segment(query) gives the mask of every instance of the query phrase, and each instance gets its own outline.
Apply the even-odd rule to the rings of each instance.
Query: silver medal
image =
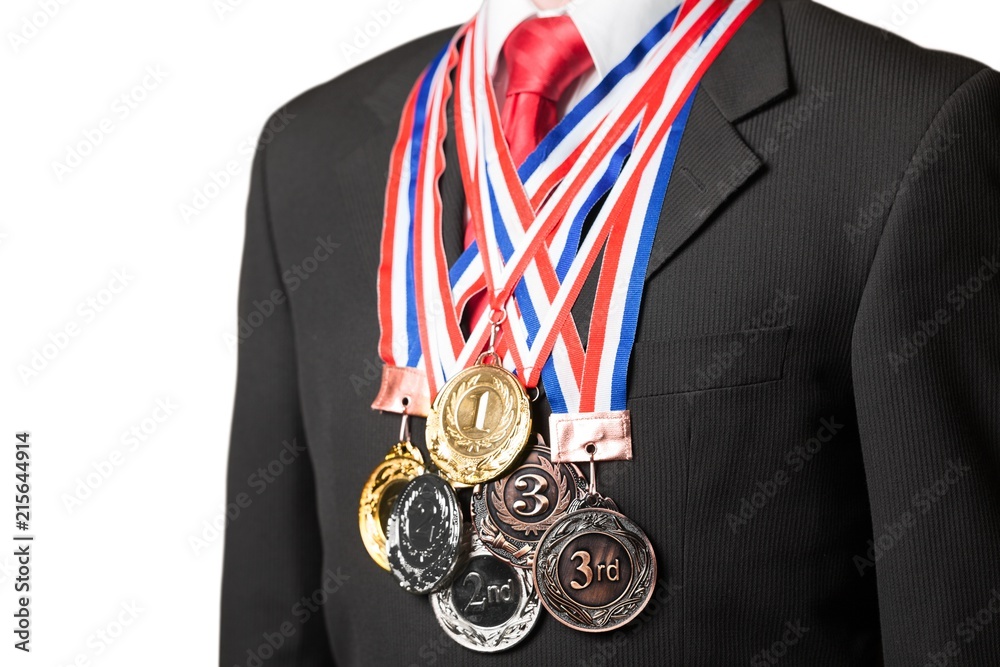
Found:
[[[519,568],[497,558],[473,534],[471,554],[448,587],[431,595],[431,602],[439,624],[454,641],[471,650],[483,652],[495,652],[502,651],[518,643],[528,635],[538,620],[541,608],[530,570]]]
[[[387,551],[390,569],[405,590],[417,594],[427,594],[446,586],[459,564],[462,541],[462,514],[456,497],[449,484],[438,475],[427,473],[412,480],[399,495],[387,525]]]

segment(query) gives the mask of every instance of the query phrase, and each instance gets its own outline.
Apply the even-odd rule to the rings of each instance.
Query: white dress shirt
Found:
[[[502,55],[503,44],[514,28],[526,19],[538,16],[568,15],[577,27],[594,61],[594,66],[572,85],[559,103],[560,116],[589,93],[611,69],[621,62],[655,24],[680,4],[682,0],[573,0],[557,10],[540,11],[531,0],[485,0],[486,36],[487,61],[490,65],[498,104],[502,109],[505,98],[507,77],[505,60]]]

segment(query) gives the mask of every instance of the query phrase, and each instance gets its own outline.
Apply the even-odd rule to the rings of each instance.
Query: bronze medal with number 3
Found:
[[[536,547],[543,533],[568,510],[572,502],[582,496],[587,487],[587,482],[579,469],[574,464],[552,463],[548,448],[540,441],[515,470],[500,479],[476,486],[472,495],[471,512],[475,528],[485,547],[497,557],[518,567],[529,568],[533,565]]]
[[[569,511],[554,523],[543,536],[538,546],[534,567],[534,574],[539,596],[547,610],[560,622],[574,629],[586,632],[606,632],[622,627],[640,614],[651,599],[657,576],[657,564],[651,543],[638,525],[616,510],[613,504],[600,497],[590,496],[573,503]]]
[[[529,441],[532,420],[529,398],[522,384],[513,373],[494,363],[479,363],[458,373],[448,381],[435,398],[426,422],[426,441],[432,461],[448,479],[458,485],[472,486],[499,477],[518,460]]]

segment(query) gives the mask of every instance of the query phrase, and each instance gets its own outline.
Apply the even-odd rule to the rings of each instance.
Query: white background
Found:
[[[295,0],[196,0],[145,2],[122,0],[4,0],[0,73],[3,122],[0,212],[0,284],[4,314],[0,351],[0,665],[208,666],[216,663],[221,543],[225,463],[236,366],[235,309],[250,149],[265,118],[293,96],[405,41],[472,16],[477,0],[355,0],[336,4]],[[824,0],[824,4],[934,48],[961,52],[1000,69],[1000,7],[995,0]],[[29,656],[12,649],[14,432],[31,430],[34,555],[32,566],[33,651]],[[95,148],[65,170],[56,165],[89,136]],[[235,176],[220,177],[228,164]]]

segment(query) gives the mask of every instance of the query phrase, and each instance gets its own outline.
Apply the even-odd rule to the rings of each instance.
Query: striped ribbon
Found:
[[[380,354],[387,365],[424,368],[431,396],[455,373],[473,363],[489,339],[491,325],[489,309],[466,337],[461,333],[461,312],[470,297],[485,287],[492,310],[505,312],[502,345],[505,363],[531,388],[542,380],[554,412],[624,410],[627,373],[651,245],[694,92],[702,74],[761,0],[690,0],[661,21],[601,83],[559,123],[517,170],[505,143],[487,67],[482,14],[461,29],[417,81],[407,101],[390,163],[379,277]],[[445,107],[452,93],[451,72],[455,72],[455,126],[460,166],[476,242],[449,268],[441,239],[441,201],[437,183],[444,168]],[[585,352],[570,310],[603,248],[604,255]],[[603,197],[607,197],[584,236],[584,221]]]

